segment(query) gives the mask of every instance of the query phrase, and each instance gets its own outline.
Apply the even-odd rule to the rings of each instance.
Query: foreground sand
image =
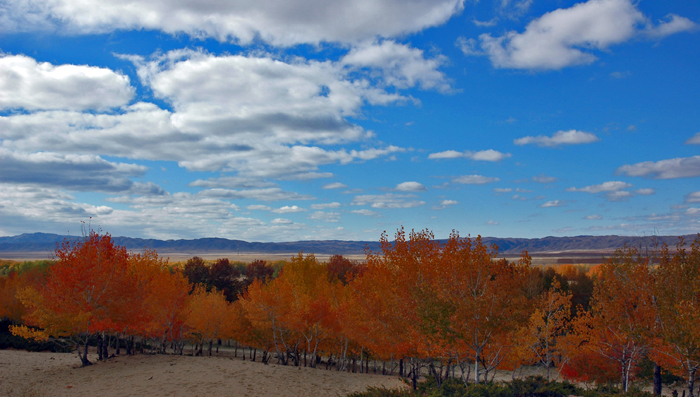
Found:
[[[264,365],[259,362],[243,361],[239,358],[150,355],[122,356],[84,368],[78,368],[79,361],[76,354],[48,353],[32,353],[24,351],[0,350],[0,396],[210,396],[344,396],[352,392],[365,390],[369,386],[397,387],[402,385],[397,377],[357,374],[306,368],[287,367],[274,364]]]

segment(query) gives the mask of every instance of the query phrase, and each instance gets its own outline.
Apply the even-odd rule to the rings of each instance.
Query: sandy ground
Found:
[[[243,361],[239,358],[156,355],[121,356],[80,369],[77,354],[57,353],[36,353],[12,350],[0,350],[0,396],[232,396],[344,396],[352,392],[365,390],[369,386],[401,387],[402,383],[395,377],[347,373],[317,369],[282,366],[274,364],[264,365],[259,362]],[[91,361],[97,362],[96,357],[90,357]]]

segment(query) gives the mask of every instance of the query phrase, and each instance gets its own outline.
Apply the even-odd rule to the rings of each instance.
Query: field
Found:
[[[0,396],[116,396],[344,396],[352,392],[363,391],[369,386],[397,387],[402,384],[397,377],[331,371],[246,361],[231,357],[200,357],[165,355],[141,355],[117,357],[98,363],[96,355],[90,359],[97,364],[83,368],[78,368],[80,362],[76,354],[64,353],[41,353],[12,350],[0,350]]]

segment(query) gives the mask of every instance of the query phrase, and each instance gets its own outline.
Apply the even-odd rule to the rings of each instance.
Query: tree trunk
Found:
[[[102,334],[98,334],[97,352],[98,354],[98,361],[102,361],[103,359],[103,346],[104,340]]]
[[[81,367],[84,367],[92,365],[92,364],[88,359],[89,336],[87,336],[85,340],[84,347],[84,352],[82,356],[80,353],[80,347],[78,350],[78,354],[81,361]]]
[[[104,331],[103,334],[103,338],[102,336],[103,342],[103,351],[102,356],[103,354],[103,359],[106,360],[109,358],[109,347],[110,339],[107,339],[104,334]]]
[[[403,359],[402,357],[399,361],[399,375],[400,377],[404,377],[404,364]]]
[[[688,387],[689,397],[694,397],[694,387],[696,370],[691,370],[693,371],[689,371],[688,383]]]
[[[662,396],[662,390],[661,371],[661,367],[656,363],[654,363],[653,384],[653,393],[658,396]]]

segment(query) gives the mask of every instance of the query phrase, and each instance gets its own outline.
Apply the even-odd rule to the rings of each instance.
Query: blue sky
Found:
[[[529,0],[297,0],[275,1],[201,0],[196,2],[87,0],[12,0],[0,3],[0,236],[39,231],[78,234],[82,220],[114,235],[170,239],[214,236],[252,241],[284,241],[314,239],[377,240],[383,230],[428,228],[442,239],[454,229],[462,235],[521,237],[600,235],[690,234],[700,232],[700,4],[690,1],[589,0],[585,2]]]

